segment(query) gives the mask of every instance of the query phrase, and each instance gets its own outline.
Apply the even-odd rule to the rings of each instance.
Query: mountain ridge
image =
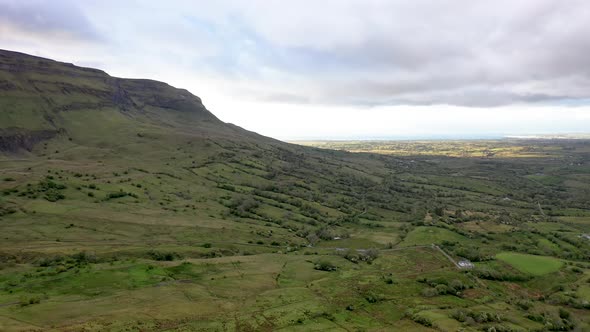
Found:
[[[208,137],[229,137],[237,135],[246,139],[262,139],[262,136],[234,125],[222,122],[204,106],[201,99],[185,89],[175,88],[167,83],[149,79],[133,79],[113,77],[102,70],[76,66],[72,64],[6,50],[0,50],[0,120],[4,124],[0,130],[0,149],[14,152],[21,148],[31,152],[32,144],[57,135],[70,133],[67,117],[67,112],[84,111],[114,111],[140,122],[153,125],[175,127],[186,134]]]

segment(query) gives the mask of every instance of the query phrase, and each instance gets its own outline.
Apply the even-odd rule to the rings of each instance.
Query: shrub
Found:
[[[450,317],[460,322],[464,322],[466,321],[468,316],[467,312],[461,309],[460,309],[453,311],[450,315]]]
[[[518,307],[525,311],[530,309],[533,305],[533,304],[531,301],[527,300],[519,300],[516,304]]]
[[[54,202],[58,201],[59,200],[65,199],[65,195],[64,195],[55,189],[48,189],[45,193],[44,197],[47,201]]]
[[[571,315],[568,311],[562,308],[559,308],[559,317],[563,319],[569,319]]]
[[[50,189],[54,189],[61,190],[66,188],[66,186],[62,184],[52,181],[53,177],[48,176],[45,181],[40,181],[38,184],[38,189],[41,191],[46,191]]]
[[[531,277],[526,275],[510,273],[496,271],[489,268],[482,267],[478,267],[472,270],[475,275],[480,278],[489,280],[504,281],[528,281]]]
[[[411,318],[413,321],[424,326],[428,327],[432,327],[433,325],[432,321],[429,319],[425,317],[418,315],[413,315]]]
[[[182,256],[175,252],[161,252],[153,250],[148,252],[148,256],[152,259],[158,261],[172,261],[178,258],[182,258],[180,257]]]
[[[37,260],[36,265],[40,266],[41,267],[47,267],[56,265],[61,263],[64,259],[64,257],[60,256],[55,256],[51,257],[44,257]]]
[[[106,200],[115,199],[124,197],[129,196],[134,198],[138,198],[138,196],[136,194],[128,192],[125,192],[121,190],[117,192],[112,192],[108,194],[107,195],[105,199]]]
[[[75,262],[80,264],[95,263],[98,261],[96,257],[92,254],[89,254],[84,251],[82,251],[72,255],[71,257]]]
[[[314,269],[318,270],[327,271],[335,271],[337,270],[337,266],[330,262],[325,260],[320,260],[314,264]]]
[[[449,287],[456,292],[458,292],[467,288],[460,280],[454,279],[449,283]]]
[[[365,295],[365,300],[369,303],[375,303],[379,302],[383,300],[383,297],[374,293],[369,293]]]
[[[431,288],[426,288],[422,290],[421,294],[425,297],[433,297],[437,295],[438,295],[438,291],[434,288],[430,287]]]
[[[377,249],[373,248],[371,248],[361,253],[361,260],[365,261],[369,263],[370,263],[374,260],[379,256],[379,252]]]
[[[438,284],[435,288],[436,292],[440,295],[444,295],[448,293],[449,293],[449,289],[446,285],[442,284]]]
[[[227,205],[230,210],[230,214],[240,217],[248,217],[250,214],[255,212],[255,209],[260,205],[257,201],[251,198],[243,199],[245,198],[238,198],[233,200]]]
[[[28,298],[21,298],[20,302],[20,306],[26,306],[40,303],[41,300],[40,297],[32,297]]]
[[[11,214],[16,213],[17,211],[15,208],[3,206],[0,206],[0,217]]]
[[[233,185],[227,184],[218,184],[218,188],[234,192],[236,191],[236,189]]]

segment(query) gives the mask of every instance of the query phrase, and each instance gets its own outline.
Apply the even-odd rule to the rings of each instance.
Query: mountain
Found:
[[[109,331],[138,330],[147,331],[400,330],[520,330],[588,328],[587,272],[590,246],[583,234],[590,234],[589,150],[587,141],[519,142],[517,147],[509,142],[437,143],[437,153],[429,154],[427,143],[415,142],[411,151],[395,144],[406,156],[326,150],[284,143],[220,121],[193,94],[158,81],[111,77],[102,71],[0,49],[0,327],[1,331]],[[486,152],[484,158],[454,158],[438,155],[450,149],[457,151],[472,149]],[[379,151],[378,143],[346,143],[356,150]],[[474,269],[463,269],[455,261],[468,259],[477,263]]]
[[[113,132],[131,135],[141,135],[141,131],[156,131],[165,132],[171,128],[177,133],[202,138],[236,138],[261,139],[261,137],[222,122],[206,109],[199,98],[182,89],[177,89],[165,83],[150,80],[114,78],[100,70],[79,67],[69,64],[0,49],[0,98],[2,133],[0,148],[6,151],[31,150],[36,143],[57,136],[62,136],[81,144],[101,144],[100,140],[108,140]],[[107,131],[110,135],[103,135]]]

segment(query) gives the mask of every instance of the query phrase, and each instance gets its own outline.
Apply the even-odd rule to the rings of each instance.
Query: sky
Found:
[[[224,121],[279,139],[483,138],[502,136],[590,132],[590,2],[583,0],[456,0],[452,1],[426,0],[399,1],[395,0],[263,0],[169,1],[131,0],[0,0],[0,48],[22,52],[104,70],[113,76],[157,79],[188,90],[202,98],[207,108]]]

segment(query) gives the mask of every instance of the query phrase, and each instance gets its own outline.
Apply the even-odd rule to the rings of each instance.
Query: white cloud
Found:
[[[367,108],[344,106],[321,106],[295,104],[242,102],[228,102],[224,100],[213,100],[217,114],[223,120],[235,123],[265,135],[285,140],[294,139],[319,139],[323,138],[342,139],[445,138],[501,137],[506,135],[568,133],[587,133],[590,126],[590,107],[570,107],[508,106],[493,108],[484,108],[462,107],[448,105],[428,106],[382,106]]]

